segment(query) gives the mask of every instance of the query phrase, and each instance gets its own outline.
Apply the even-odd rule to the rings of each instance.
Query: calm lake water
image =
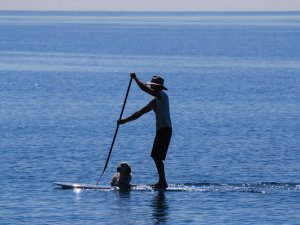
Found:
[[[300,13],[116,13],[10,12],[0,12],[0,173],[1,183],[0,207],[0,224],[300,224],[300,43]],[[173,136],[165,163],[167,178],[172,190],[168,191],[151,191],[143,186],[157,181],[156,169],[150,155],[155,129],[155,119],[153,111],[134,122],[120,126],[114,149],[106,172],[99,184],[108,186],[118,164],[123,161],[129,162],[133,170],[133,183],[142,185],[140,189],[128,192],[89,190],[65,190],[55,187],[54,181],[77,182],[95,184],[103,168],[115,130],[129,80],[129,72],[136,72],[143,81],[149,81],[154,74],[162,75],[168,88],[173,126]],[[124,114],[125,117],[145,105],[152,97],[143,94],[134,82],[131,87]]]

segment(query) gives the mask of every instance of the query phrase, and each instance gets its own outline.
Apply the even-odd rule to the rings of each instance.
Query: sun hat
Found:
[[[146,82],[146,85],[152,85],[160,87],[164,90],[168,90],[164,85],[164,79],[158,76],[153,76],[150,82]]]

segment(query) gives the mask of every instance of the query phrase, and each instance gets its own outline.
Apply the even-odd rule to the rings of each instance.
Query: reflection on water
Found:
[[[130,199],[130,195],[131,191],[129,190],[120,190],[118,191],[117,192],[117,193],[119,197],[120,200],[125,200],[123,199],[128,200]]]
[[[154,224],[162,224],[168,222],[168,206],[164,191],[157,191],[157,192],[152,201],[151,207],[152,205],[153,209],[153,213],[152,215]]]
[[[84,190],[83,189],[77,188],[76,187],[73,191],[75,194],[75,199],[76,201],[80,201],[81,199],[80,193]]]

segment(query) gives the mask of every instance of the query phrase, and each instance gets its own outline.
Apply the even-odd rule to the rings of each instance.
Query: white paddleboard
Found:
[[[105,190],[109,190],[113,189],[113,187],[107,186],[102,186],[90,184],[75,183],[63,182],[54,182],[54,184],[55,184],[61,187],[61,188],[68,189],[77,189],[75,188],[82,189],[92,189]]]
[[[54,182],[54,184],[64,189],[82,189],[101,190],[119,190],[118,188],[109,186],[104,186],[89,184],[78,183],[62,182]],[[176,189],[169,188],[165,189],[161,189],[153,188],[152,186],[148,185],[143,185],[131,184],[132,188],[129,190],[147,191],[161,191],[174,190]]]

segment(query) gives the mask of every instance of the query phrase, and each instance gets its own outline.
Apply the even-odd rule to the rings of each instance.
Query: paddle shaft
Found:
[[[111,145],[108,155],[104,168],[97,182],[97,186],[104,173],[107,167],[110,157],[114,144],[118,131],[119,127],[119,124],[117,124],[117,125],[113,139]],[[132,81],[132,79],[131,77],[129,83],[126,94],[122,108],[119,119],[120,121],[122,118],[122,117],[125,107],[127,99],[131,85]]]

